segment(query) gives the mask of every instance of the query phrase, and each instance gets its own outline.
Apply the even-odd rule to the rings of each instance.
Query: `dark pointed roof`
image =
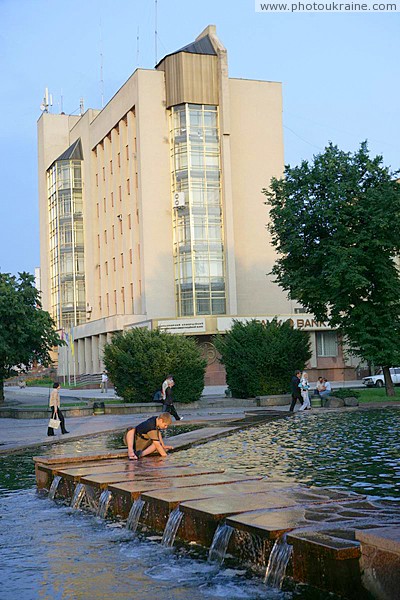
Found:
[[[209,35],[206,35],[198,40],[193,42],[178,50],[163,57],[156,66],[157,68],[167,57],[183,52],[197,54],[214,55],[218,55],[214,48]]]
[[[83,160],[83,155],[81,141],[79,137],[72,145],[57,158],[55,162],[63,160]]]

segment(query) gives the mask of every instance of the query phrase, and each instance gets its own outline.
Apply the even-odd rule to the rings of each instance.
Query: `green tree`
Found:
[[[253,320],[246,322],[234,321],[232,329],[224,335],[218,336],[215,340],[215,345],[221,355],[220,361],[225,365],[227,382],[235,397],[244,398],[262,395],[286,393],[290,386],[291,377],[296,369],[302,370],[307,362],[311,357],[309,337],[306,332],[293,328],[289,321],[280,323],[275,319],[269,323]]]
[[[319,320],[328,322],[339,331],[352,352],[372,363],[383,366],[388,395],[395,395],[388,367],[400,364],[400,283],[398,267],[398,255],[400,248],[400,187],[393,174],[382,163],[382,157],[371,158],[365,141],[354,154],[344,152],[331,144],[310,163],[304,160],[298,167],[286,166],[283,179],[272,179],[269,190],[263,190],[270,208],[269,230],[278,253],[278,258],[272,270],[278,284]]]
[[[10,274],[0,272],[0,402],[4,402],[4,379],[15,373],[15,369],[29,369],[36,361],[47,367],[51,362],[50,353],[53,348],[63,343],[55,330],[55,324],[48,312],[42,310],[39,293],[34,284],[34,278],[31,274],[24,272],[18,274],[18,278]]]
[[[202,358],[200,349],[192,339],[155,330],[151,331],[145,328],[134,328],[127,332],[115,334],[111,343],[106,345],[104,349],[104,363],[118,394],[127,402],[137,403],[151,401],[155,391],[161,388],[161,384],[168,374],[172,374],[176,384],[173,391],[175,401],[186,403],[195,401],[199,399],[204,387],[204,378],[206,363]]]

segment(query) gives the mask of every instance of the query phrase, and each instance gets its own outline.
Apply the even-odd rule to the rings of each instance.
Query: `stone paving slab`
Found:
[[[224,472],[224,469],[210,469],[198,467],[179,468],[175,469],[173,468],[166,470],[154,472],[156,470],[138,470],[133,467],[131,472],[118,474],[92,475],[94,476],[81,477],[81,483],[82,483],[97,487],[102,486],[107,486],[112,483],[132,481],[138,479],[153,479],[167,477],[188,477],[212,473],[220,473]]]
[[[98,464],[83,466],[66,469],[63,465],[58,471],[62,474],[72,477],[80,477],[92,475],[98,475],[110,473],[143,472],[143,473],[154,470],[158,472],[162,469],[189,467],[190,463],[182,464],[163,464],[161,463],[142,466],[142,464],[131,461],[123,460],[108,465]]]
[[[262,481],[262,477],[253,476],[248,476],[232,473],[221,473],[219,474],[213,474],[197,475],[192,477],[176,478],[163,478],[156,482],[147,480],[133,481],[126,483],[118,483],[114,485],[108,485],[111,491],[137,495],[138,492],[143,491],[154,490],[159,488],[171,487],[176,488],[199,487],[207,485],[222,486],[226,489],[226,484],[237,482],[244,482],[239,484],[240,485],[251,483],[257,481]]]
[[[361,531],[357,530],[355,534],[356,539],[363,544],[367,544],[388,552],[396,554],[400,556],[400,526],[396,527],[385,527],[366,530]]]

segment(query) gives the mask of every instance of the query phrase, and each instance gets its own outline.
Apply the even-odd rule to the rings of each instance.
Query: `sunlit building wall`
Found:
[[[315,375],[321,366],[330,378],[342,379],[346,366],[334,333],[311,319],[273,282],[269,274],[276,258],[266,228],[268,214],[262,191],[273,177],[279,177],[284,173],[281,83],[228,78],[227,53],[211,25],[191,44],[163,58],[154,70],[137,69],[102,110],[90,109],[80,116],[43,113],[38,122],[39,194],[41,250],[41,287],[44,307],[52,313],[60,329],[65,329],[74,340],[73,351],[67,348],[59,358],[59,373],[96,374],[103,370],[102,352],[114,333],[136,327],[160,328],[173,333],[195,336],[208,362],[206,384],[223,384],[226,378],[213,344],[213,335],[229,330],[233,318],[292,319],[293,323],[310,331],[313,354],[310,366]]]

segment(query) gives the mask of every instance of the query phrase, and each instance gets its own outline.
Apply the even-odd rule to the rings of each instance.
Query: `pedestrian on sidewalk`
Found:
[[[101,393],[107,393],[108,391],[108,376],[106,373],[106,371],[103,371],[101,378]]]
[[[175,408],[173,403],[172,388],[175,384],[174,380],[172,375],[168,375],[162,385],[161,393],[163,404],[163,412],[172,414],[176,420],[183,420],[183,418],[179,416]]]
[[[302,374],[299,385],[299,387],[301,391],[301,395],[303,400],[303,404],[300,408],[301,412],[303,410],[311,410],[311,406],[309,397],[309,393],[310,385],[308,381],[308,374],[304,371]]]
[[[299,401],[301,405],[303,404],[303,400],[301,395],[301,391],[299,386],[300,384],[301,371],[297,370],[299,371],[296,371],[291,380],[291,391],[292,399],[289,411],[293,412],[297,401]]]
[[[60,420],[61,431],[63,435],[69,433],[65,427],[65,419],[63,414],[60,408],[60,391],[61,385],[57,382],[53,384],[53,390],[51,393],[49,401],[49,406],[52,410],[51,418]],[[47,435],[50,436],[54,436],[54,428],[48,426]]]

